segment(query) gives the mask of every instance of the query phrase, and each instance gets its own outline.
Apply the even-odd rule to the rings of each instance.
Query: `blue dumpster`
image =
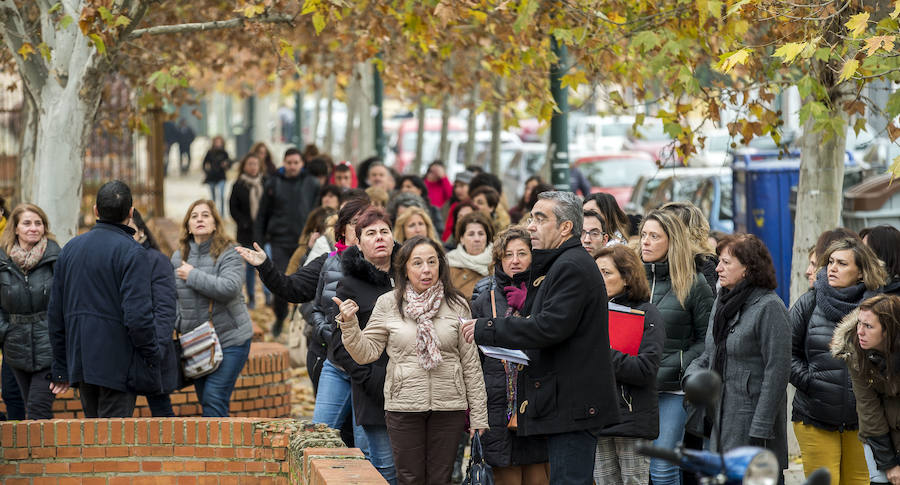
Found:
[[[734,214],[735,231],[756,235],[765,243],[771,254],[775,268],[777,285],[776,293],[789,305],[790,280],[794,227],[789,206],[792,188],[798,186],[800,162],[799,158],[791,158],[783,160],[745,162],[736,160],[733,166]]]

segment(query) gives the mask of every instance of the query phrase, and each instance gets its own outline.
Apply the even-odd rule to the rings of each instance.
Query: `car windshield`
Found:
[[[594,187],[614,187],[633,186],[641,175],[650,175],[657,170],[655,163],[649,160],[640,158],[610,158],[579,164],[578,167]]]

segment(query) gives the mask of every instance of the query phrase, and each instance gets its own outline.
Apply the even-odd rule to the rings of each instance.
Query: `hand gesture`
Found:
[[[314,245],[316,241],[321,235],[319,232],[314,232],[310,234],[310,235],[308,243],[308,248],[311,249]]]
[[[900,466],[896,466],[886,471],[886,475],[888,479],[892,485],[900,485]]]
[[[255,242],[253,244],[255,250],[239,246],[235,248],[238,253],[246,262],[255,267],[261,265],[266,260],[267,256],[260,246]]]
[[[356,302],[352,299],[348,299],[343,301],[336,297],[333,297],[332,299],[334,303],[338,305],[340,312],[339,319],[343,322],[347,322],[354,318],[359,308]]]
[[[52,383],[48,386],[53,394],[56,395],[64,393],[69,390],[70,386],[67,382],[63,382],[59,383],[55,382],[51,382]]]
[[[474,436],[476,431],[478,432],[479,436],[481,436],[484,434],[485,430],[486,429],[477,429],[471,428],[470,431],[469,436],[470,434],[470,439],[475,437]]]
[[[195,269],[193,266],[183,261],[181,265],[176,270],[176,276],[181,279],[186,280],[191,270]]]
[[[474,335],[476,319],[470,319],[462,322],[460,329],[464,338],[467,343],[474,343]]]

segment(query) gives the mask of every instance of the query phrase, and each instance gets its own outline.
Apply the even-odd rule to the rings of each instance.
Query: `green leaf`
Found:
[[[318,6],[319,2],[318,0],[305,0],[303,8],[300,15],[306,15],[313,12],[317,11]]]
[[[816,60],[823,62],[827,62],[831,56],[832,48],[823,47],[816,50],[813,56]]]
[[[106,54],[106,47],[104,42],[102,38],[97,34],[91,34],[87,37],[89,37],[93,43],[99,54],[104,55]]]
[[[825,99],[826,91],[822,85],[814,78],[808,75],[806,75],[797,82],[797,86],[801,99],[805,99],[811,95],[816,99]]]
[[[645,30],[640,32],[633,38],[632,43],[635,47],[639,48],[642,53],[653,49],[660,45],[660,37],[655,33],[649,30]]]
[[[118,15],[120,16],[117,16],[113,25],[113,27],[117,28],[120,27],[126,27],[130,24],[131,20],[127,17],[123,15]]]
[[[537,0],[521,0],[519,5],[516,19],[513,25],[513,30],[517,33],[521,32],[530,21],[541,3]]]
[[[104,6],[99,6],[97,11],[100,15],[102,20],[107,24],[111,24],[113,21],[113,17],[110,11]]]
[[[823,103],[816,101],[810,101],[812,102],[807,102],[802,105],[798,113],[800,123],[805,125],[806,121],[812,116],[815,120],[827,112],[827,108]]]
[[[59,23],[60,29],[65,29],[70,25],[72,24],[73,20],[73,18],[69,15],[65,15],[60,19]]]
[[[60,2],[58,2],[52,6],[48,11],[49,14],[52,14],[58,11],[62,8],[62,3]]]
[[[739,10],[743,5],[747,4],[751,0],[740,0],[730,7],[727,11],[726,16],[730,16]]]
[[[858,117],[855,122],[853,126],[854,133],[858,136],[861,131],[865,131],[866,119],[862,117]]]
[[[669,135],[673,139],[677,138],[684,131],[680,124],[676,123],[664,123],[663,128],[665,133]]]
[[[900,115],[900,91],[894,91],[889,97],[885,107],[885,113],[888,119],[892,119],[899,115]]]
[[[46,43],[42,42],[37,46],[37,47],[43,58],[48,62],[51,60],[51,51],[49,47]]]
[[[570,87],[574,90],[577,89],[579,85],[589,83],[584,72],[585,71],[578,70],[571,73],[562,76],[561,81],[561,86],[564,90],[566,87]]]
[[[318,36],[325,27],[325,19],[322,13],[317,11],[317,12],[313,14],[312,19],[315,30]]]

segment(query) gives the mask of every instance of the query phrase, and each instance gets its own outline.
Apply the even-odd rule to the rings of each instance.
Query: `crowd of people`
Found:
[[[3,352],[3,397],[12,418],[16,401],[10,388],[19,389],[23,419],[51,419],[54,396],[76,385],[87,417],[131,417],[137,394],[146,395],[154,416],[173,416],[169,393],[193,383],[205,416],[228,416],[233,387],[249,355],[257,274],[275,311],[270,331],[278,337],[296,304],[307,349],[306,364],[316,397],[313,421],[341,430],[345,442],[359,448],[390,484],[443,484],[460,479],[461,448],[477,433],[497,484],[676,484],[692,482],[676,465],[637,453],[640,439],[670,449],[678,443],[721,451],[747,445],[769,448],[787,468],[787,383],[796,388],[790,419],[800,445],[805,473],[827,466],[834,484],[877,482],[900,484],[900,353],[900,239],[898,229],[884,225],[855,232],[842,227],[824,232],[809,253],[809,290],[788,309],[777,295],[774,263],[766,246],[754,234],[712,234],[703,213],[689,202],[671,202],[640,217],[626,215],[611,195],[559,192],[536,176],[526,181],[522,198],[510,209],[498,177],[472,166],[450,181],[440,160],[429,165],[424,176],[396,174],[378,159],[336,163],[313,146],[287,149],[278,168],[265,144],[257,144],[239,161],[227,205],[223,181],[232,163],[217,137],[203,163],[212,198],[194,201],[184,214],[178,246],[170,258],[162,254],[122,182],[107,182],[96,195],[96,226],[59,248],[41,207],[19,204],[0,223],[0,340]],[[222,347],[222,362],[214,372],[185,382],[171,334],[188,332],[211,321]],[[684,380],[711,369],[723,377],[722,392],[714,408],[696,407],[685,399]],[[638,318],[637,336],[623,337],[624,315]],[[525,360],[487,351],[490,347],[524,350]],[[226,234],[226,216],[236,222],[236,234]]]

